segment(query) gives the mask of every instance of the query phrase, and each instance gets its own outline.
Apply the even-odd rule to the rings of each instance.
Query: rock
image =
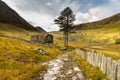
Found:
[[[60,75],[60,78],[65,78],[65,75]]]
[[[39,48],[37,51],[43,55],[49,55],[49,53],[44,50]]]
[[[94,53],[91,53],[91,63],[93,66],[94,62]]]
[[[81,71],[78,67],[74,67],[73,70],[76,71]]]
[[[108,78],[111,78],[111,72],[112,64],[112,60],[109,56],[107,59],[107,74]]]
[[[106,69],[107,71],[107,65],[106,61],[107,63],[107,59],[108,58],[104,57],[104,55],[102,55],[101,62],[101,67],[100,68],[104,74],[107,74]]]
[[[86,52],[86,60],[89,61],[89,54],[90,53]]]
[[[74,71],[71,69],[70,68],[66,74],[69,75]]]
[[[78,76],[79,80],[84,80],[84,76],[80,73],[77,73],[77,78]]]
[[[98,54],[94,53],[94,66],[97,66],[97,55]]]
[[[67,57],[65,60],[64,58],[64,61],[68,61]]]
[[[117,62],[116,61],[112,61],[112,64],[111,73],[112,71],[111,76],[111,80],[116,80],[117,76],[116,72],[117,74]]]
[[[118,61],[117,72],[117,80],[120,80],[120,60]]]
[[[82,73],[80,69],[78,67],[76,63],[73,59],[73,53],[68,53],[66,54],[65,54],[61,56],[60,56],[56,59],[52,60],[48,62],[48,66],[47,71],[43,76],[44,79],[42,80],[85,80],[81,78],[84,78],[84,74],[83,76]]]
[[[99,53],[99,60],[98,67],[100,68],[101,67],[102,59],[102,53]]]
[[[77,78],[78,77],[74,76],[73,75],[72,80],[77,80]]]
[[[81,49],[76,49],[76,53],[78,54],[87,61],[94,66],[100,68],[103,73],[106,74],[107,77],[111,80],[120,80],[120,60],[117,62],[113,60],[109,57],[104,56],[102,53],[97,53],[93,51],[92,52],[83,50],[82,49],[80,50]],[[79,77],[81,76],[80,74]]]

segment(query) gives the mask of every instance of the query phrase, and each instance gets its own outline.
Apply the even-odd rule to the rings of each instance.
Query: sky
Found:
[[[58,31],[59,29],[58,25],[54,24],[54,19],[56,19],[60,14],[60,13],[64,8],[69,7],[72,9],[74,14],[75,14],[76,20],[74,23],[75,24],[77,24],[91,22],[103,19],[118,13],[120,12],[120,0],[1,0],[4,1],[6,3],[13,9],[21,16],[27,21],[34,26],[39,26],[43,28],[44,29],[49,32],[50,31]]]

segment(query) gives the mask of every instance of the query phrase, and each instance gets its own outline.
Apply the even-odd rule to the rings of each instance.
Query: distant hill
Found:
[[[33,31],[37,31],[37,29],[35,28],[21,17],[19,14],[12,9],[4,2],[0,0],[0,23],[4,23],[14,25],[16,27],[22,28],[28,30]],[[42,28],[41,30],[43,30]]]
[[[105,19],[94,22],[86,23],[75,25],[71,28],[73,29],[76,30],[80,30],[83,29],[81,30],[86,29],[94,29],[104,27],[106,25],[115,23],[119,21],[120,21],[120,13],[118,14],[117,14]]]
[[[44,33],[48,33],[46,31],[39,26],[38,26],[36,27],[35,27],[38,31]]]
[[[71,34],[69,34],[69,38],[73,40],[78,42],[82,42],[96,44],[115,44],[119,39],[120,41],[120,14],[115,14],[117,15],[114,15],[108,18],[94,22],[87,23],[75,25],[72,27],[72,30],[75,32]],[[61,32],[52,32],[52,34],[53,34],[55,38],[60,39],[62,38],[60,37],[63,37]]]
[[[77,34],[76,38],[78,41],[78,37],[80,42],[81,41],[86,42],[84,41],[91,43],[98,43],[111,44],[115,44],[118,39],[119,41],[120,37],[120,13],[115,15],[114,15],[108,18],[94,22],[82,24],[76,25],[73,27],[73,31],[74,29],[77,33],[75,34]]]

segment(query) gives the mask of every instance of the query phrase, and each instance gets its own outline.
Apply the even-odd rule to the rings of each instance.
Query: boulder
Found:
[[[43,55],[49,55],[49,53],[44,50],[39,48],[37,51]]]

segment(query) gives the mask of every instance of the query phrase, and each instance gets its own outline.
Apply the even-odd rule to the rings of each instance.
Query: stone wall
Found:
[[[113,60],[109,57],[105,57],[103,53],[99,52],[95,52],[93,49],[93,51],[89,51],[81,49],[76,49],[76,53],[82,57],[84,59],[94,66],[100,68],[101,71],[111,80],[120,80],[120,60],[117,61]]]
[[[32,35],[31,37],[31,41],[41,43],[53,43],[53,36],[50,34],[44,34],[40,35]]]

